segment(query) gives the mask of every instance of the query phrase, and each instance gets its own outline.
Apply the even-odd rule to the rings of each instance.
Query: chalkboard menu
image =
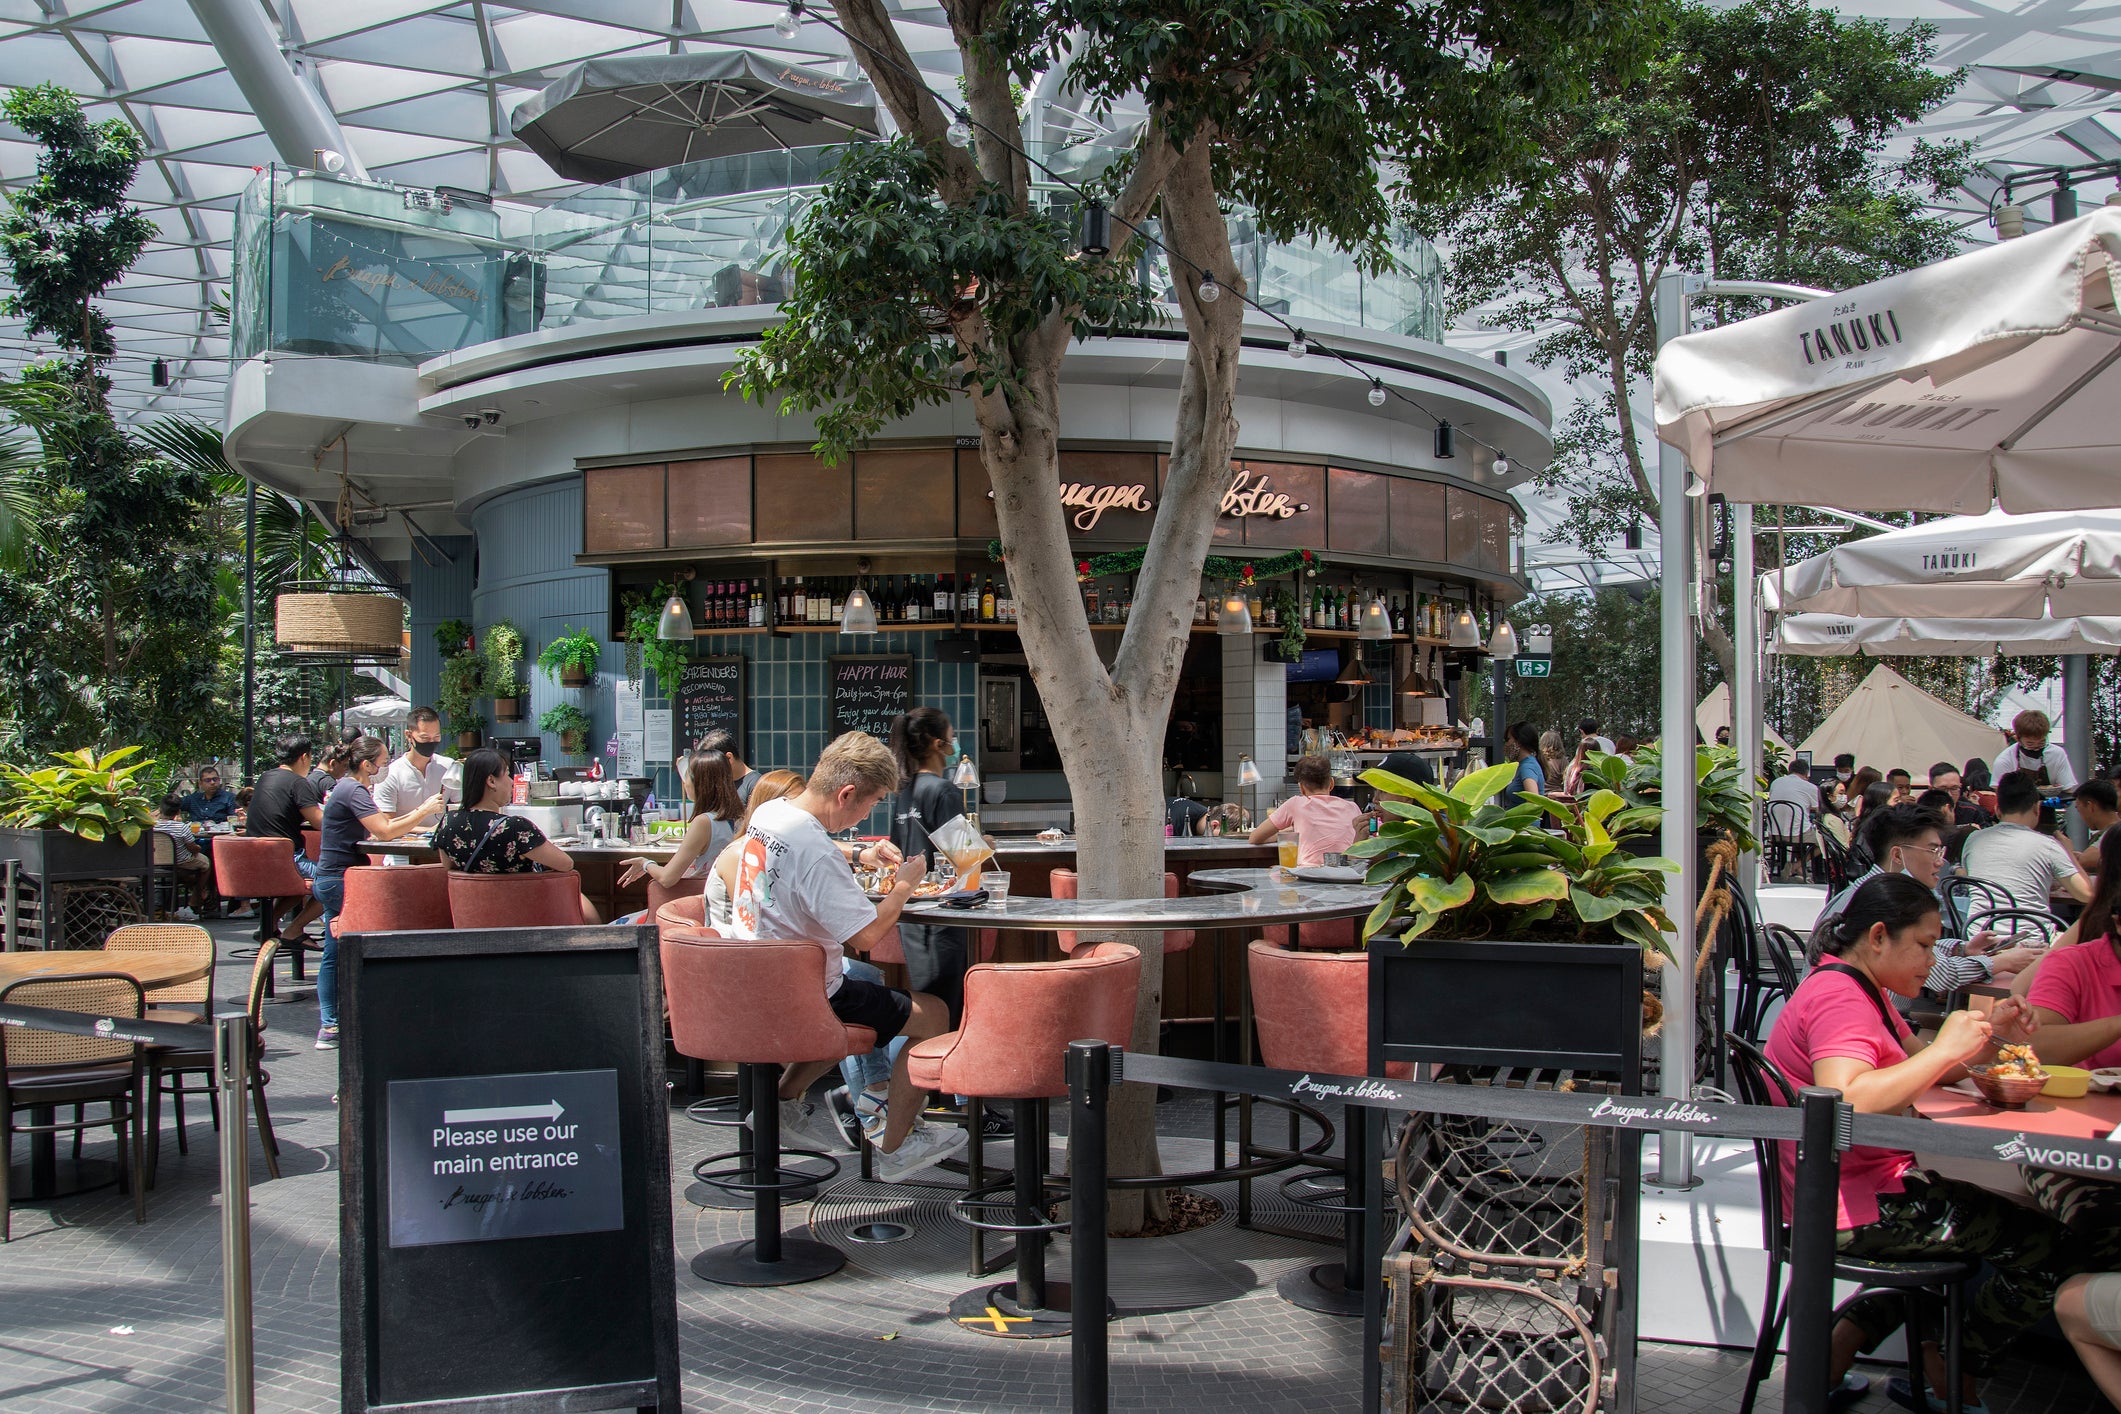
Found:
[[[858,730],[888,742],[892,720],[912,706],[913,658],[909,655],[847,655],[828,658],[828,679],[832,736]]]
[[[675,699],[677,750],[687,750],[712,730],[726,730],[733,736],[739,757],[746,754],[747,659],[737,656],[694,659],[684,665]]]
[[[340,1056],[342,1410],[366,1414],[416,1408],[425,1414],[516,1407],[680,1410],[661,994],[653,928],[576,927],[351,934],[341,940],[340,971],[348,1041]]]

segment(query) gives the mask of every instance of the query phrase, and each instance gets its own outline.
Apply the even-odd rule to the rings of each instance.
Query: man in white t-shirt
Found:
[[[2001,888],[2019,909],[2048,912],[2052,893],[2058,888],[2081,904],[2090,900],[2091,885],[2070,851],[2056,838],[2037,831],[2043,791],[2029,772],[2010,772],[1996,781],[1999,823],[1973,832],[1962,845],[1962,871]]]
[[[411,709],[406,730],[408,752],[393,760],[376,782],[372,794],[377,808],[386,815],[407,815],[434,796],[445,794],[447,773],[456,762],[438,753],[441,736],[440,717],[433,708],[424,706]]]
[[[872,904],[831,835],[860,823],[899,782],[899,768],[886,745],[863,733],[846,733],[828,745],[799,795],[762,803],[751,815],[730,898],[733,937],[815,940],[826,951],[826,995],[835,1015],[847,1024],[871,1028],[881,1049],[901,1034],[913,1043],[949,1030],[948,1010],[942,999],[923,993],[910,994],[845,974],[845,951],[867,952],[879,942],[896,938],[900,911],[928,869],[925,855],[903,861],[882,903]],[[906,1050],[900,1049],[887,1087],[868,1087],[854,1102],[864,1131],[879,1148],[878,1176],[896,1182],[942,1161],[966,1145],[966,1132],[920,1121],[924,1093],[910,1082]],[[806,1097],[810,1084],[838,1065],[834,1060],[787,1067],[779,1085],[783,1130],[832,1143],[840,1142],[837,1125]]]
[[[2050,738],[2050,721],[2044,713],[2030,709],[2017,713],[2012,722],[2013,742],[1994,758],[1991,764],[1991,779],[1998,781],[2011,772],[2024,771],[2033,775],[2037,783],[2063,791],[2073,790],[2078,783],[2064,747]]]

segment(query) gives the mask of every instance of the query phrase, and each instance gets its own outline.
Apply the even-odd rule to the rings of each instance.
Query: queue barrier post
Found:
[[[1074,1414],[1106,1414],[1109,1398],[1107,1229],[1108,1225],[1108,1103],[1115,1062],[1122,1062],[1125,1054],[1105,1041],[1076,1041],[1069,1044],[1066,1067],[1070,1099],[1070,1199],[1072,1331],[1071,1337],[1072,1407]]]
[[[1799,1092],[1800,1132],[1789,1236],[1788,1339],[1783,1408],[1786,1414],[1826,1414],[1830,1379],[1834,1265],[1841,1155],[1849,1142],[1854,1114],[1836,1090],[1810,1087]]]
[[[255,1403],[247,1102],[248,1092],[250,1029],[246,1011],[219,1012],[214,1019],[215,1082],[219,1093],[224,1316],[225,1332],[225,1404],[230,1414],[253,1414]]]

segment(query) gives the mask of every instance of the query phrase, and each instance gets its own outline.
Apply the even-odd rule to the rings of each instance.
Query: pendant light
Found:
[[[879,629],[874,604],[860,579],[847,596],[839,629],[841,635],[867,635],[877,633]],[[863,560],[858,563],[858,574],[864,579],[869,571],[869,561]]]
[[[658,641],[693,641],[694,625],[683,590],[683,583],[693,579],[695,572],[689,569],[680,572],[680,582],[666,602],[659,617],[657,635]]]
[[[1432,696],[1428,683],[1421,670],[1421,657],[1417,654],[1412,661],[1408,673],[1401,678],[1396,688],[1397,694],[1404,697],[1420,699]]]
[[[1451,423],[1443,421],[1436,426],[1434,434],[1434,457],[1439,460],[1447,460],[1455,458],[1455,431]]]
[[[1337,685],[1353,687],[1369,686],[1371,680],[1363,666],[1359,647],[1352,655],[1335,680]]]
[[[1103,204],[1094,201],[1087,204],[1084,210],[1079,248],[1082,254],[1092,257],[1104,257],[1110,253],[1110,221],[1109,212]]]
[[[1518,645],[1514,629],[1507,619],[1498,613],[1495,626],[1488,645],[1488,653],[1500,662],[1514,660],[1518,655]]]
[[[1449,626],[1448,645],[1453,648],[1478,648],[1481,642],[1476,621],[1469,606],[1461,604],[1453,613]]]
[[[1224,595],[1217,626],[1218,634],[1224,636],[1250,635],[1253,631],[1253,623],[1249,609],[1248,597],[1241,587],[1233,585]]]
[[[1388,640],[1392,635],[1390,617],[1381,594],[1373,594],[1361,612],[1357,637],[1362,640]]]

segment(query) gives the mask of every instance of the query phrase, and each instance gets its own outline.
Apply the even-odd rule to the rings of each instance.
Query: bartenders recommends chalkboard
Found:
[[[747,662],[743,657],[730,656],[690,660],[683,669],[675,699],[677,750],[687,750],[711,731],[726,730],[733,736],[739,757],[747,755]]]
[[[831,736],[857,730],[888,742],[892,719],[909,710],[912,703],[913,659],[910,655],[843,655],[828,658]]]
[[[597,927],[348,934],[339,955],[345,1037],[340,1057],[342,1410],[652,1409],[681,1409],[660,987],[653,928]]]

